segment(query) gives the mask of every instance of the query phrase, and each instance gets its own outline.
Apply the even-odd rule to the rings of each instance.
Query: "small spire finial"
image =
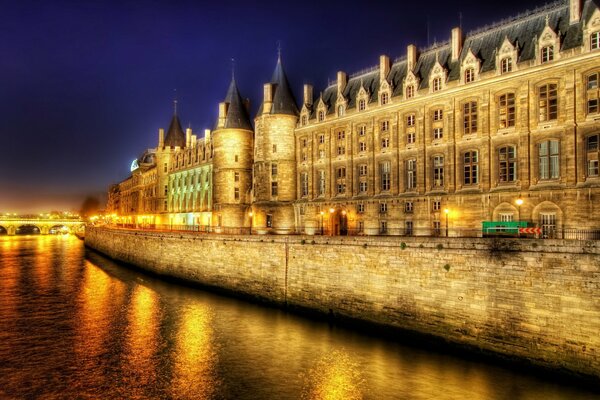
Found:
[[[235,80],[235,58],[232,57],[231,60],[231,74],[232,80]]]
[[[278,40],[277,43],[277,49],[278,57],[278,61],[281,61],[281,40]]]
[[[178,89],[174,89],[174,96],[173,103],[174,111],[174,115],[177,115],[177,105],[178,101],[177,98],[177,94],[176,90]]]
[[[549,14],[546,14],[545,21],[546,26],[550,25],[549,24]]]

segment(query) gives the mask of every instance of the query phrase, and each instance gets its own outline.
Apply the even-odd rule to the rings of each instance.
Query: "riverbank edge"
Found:
[[[291,302],[286,298],[282,300],[269,295],[262,295],[230,289],[224,286],[207,283],[200,280],[182,277],[172,273],[161,272],[147,264],[133,261],[123,254],[119,256],[90,244],[87,236],[84,245],[93,251],[140,271],[167,281],[203,289],[280,309],[362,331],[368,334],[393,338],[402,338],[425,348],[458,355],[462,357],[488,360],[511,368],[516,367],[523,368],[534,375],[543,376],[546,380],[549,376],[571,385],[574,379],[597,392],[600,381],[600,374],[588,374],[573,369],[560,367],[531,358],[505,352],[494,351],[482,345],[476,345],[405,326],[393,325],[363,318],[359,318],[329,309],[309,307]],[[550,252],[557,254],[585,254],[599,257],[600,253],[599,245],[594,242],[565,243],[565,241],[491,241],[487,239],[476,239],[469,242],[466,248],[472,250],[482,250],[506,254],[525,251]],[[166,234],[171,239],[193,242],[206,240],[210,241],[239,242],[271,243],[280,243],[287,242],[289,238],[282,236],[248,236],[224,235],[210,237],[178,232]],[[465,249],[464,244],[448,238],[426,238],[426,244],[420,243],[419,248],[427,247],[431,250],[452,249]],[[294,236],[293,241],[304,246],[319,244],[331,245],[348,243],[347,238],[330,237]],[[96,230],[114,231],[110,233],[150,237],[161,240],[165,239],[164,234],[153,232],[113,230],[102,228],[92,228]],[[379,245],[405,248],[415,244],[410,242],[412,238],[405,238],[410,244],[387,238],[378,238]],[[354,242],[362,243],[361,238],[353,238]],[[366,249],[365,243],[359,247]]]

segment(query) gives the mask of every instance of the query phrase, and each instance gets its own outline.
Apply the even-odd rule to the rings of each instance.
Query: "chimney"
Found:
[[[570,0],[569,13],[570,11],[570,24],[574,24],[579,22],[581,17],[582,5],[582,0]]]
[[[451,53],[452,51],[451,61],[455,61],[459,59],[462,48],[462,42],[463,38],[462,34],[462,30],[459,26],[452,29],[451,38]]]
[[[219,128],[223,128],[225,126],[225,122],[227,114],[228,103],[222,102],[220,103],[219,104],[219,110],[217,127]]]
[[[191,135],[191,147],[195,148],[196,147],[197,139],[197,135]]]
[[[264,84],[264,91],[263,110],[263,114],[268,114],[271,112],[273,97],[273,86],[271,83],[268,83]]]
[[[379,69],[380,73],[380,82],[383,82],[387,77],[390,71],[390,60],[388,56],[386,55],[382,55],[381,54],[379,63],[380,67]]]
[[[186,147],[190,147],[191,143],[191,138],[192,130],[191,128],[187,128],[186,131]]]
[[[204,132],[205,143],[206,143],[210,142],[211,134],[211,130],[209,129],[205,129]]]
[[[310,107],[312,105],[313,101],[313,86],[309,84],[304,84],[304,104]]]
[[[159,129],[159,139],[158,146],[159,148],[163,148],[164,146],[164,129],[160,128],[162,129]]]
[[[411,44],[407,46],[407,70],[409,71],[413,71],[416,66],[417,58],[417,48],[415,45]]]
[[[344,90],[347,84],[347,75],[346,73],[342,71],[338,71],[337,74],[337,90],[338,94],[341,94]]]

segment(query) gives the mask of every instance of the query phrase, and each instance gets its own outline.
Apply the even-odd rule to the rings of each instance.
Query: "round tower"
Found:
[[[243,100],[239,92],[234,78],[233,77],[225,99],[225,101],[219,104],[219,115],[216,127],[212,134],[214,154],[213,159],[213,214],[212,223],[217,231],[236,233],[241,232],[247,232],[251,225],[251,219],[250,215],[252,178],[253,146],[253,131],[248,112],[248,102]]]
[[[296,199],[296,156],[294,130],[298,121],[299,112],[297,104],[282,66],[281,57],[279,57],[271,81],[264,85],[264,99],[255,119],[256,139],[255,137],[253,212],[254,218],[253,225],[260,232],[291,233],[295,231],[295,217],[293,203]]]

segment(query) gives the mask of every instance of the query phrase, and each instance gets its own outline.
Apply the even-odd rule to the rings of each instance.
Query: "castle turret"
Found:
[[[177,101],[175,101],[174,113],[169,126],[164,142],[164,147],[177,147],[184,148],[186,145],[186,135],[182,129],[181,124],[177,115],[176,107]]]
[[[270,83],[264,86],[265,98],[255,119],[256,138],[255,144],[253,208],[254,219],[253,226],[260,231],[272,230],[276,232],[287,233],[294,229],[295,221],[293,203],[296,199],[296,159],[294,130],[297,124],[299,112],[296,101],[279,57]]]
[[[212,139],[214,152],[213,163],[213,188],[214,208],[213,225],[221,228],[236,227],[250,227],[250,218],[249,214],[251,197],[253,150],[253,128],[248,113],[248,103],[243,100],[239,92],[234,78],[232,78],[225,100],[219,104],[219,113],[216,128],[212,133]]]

